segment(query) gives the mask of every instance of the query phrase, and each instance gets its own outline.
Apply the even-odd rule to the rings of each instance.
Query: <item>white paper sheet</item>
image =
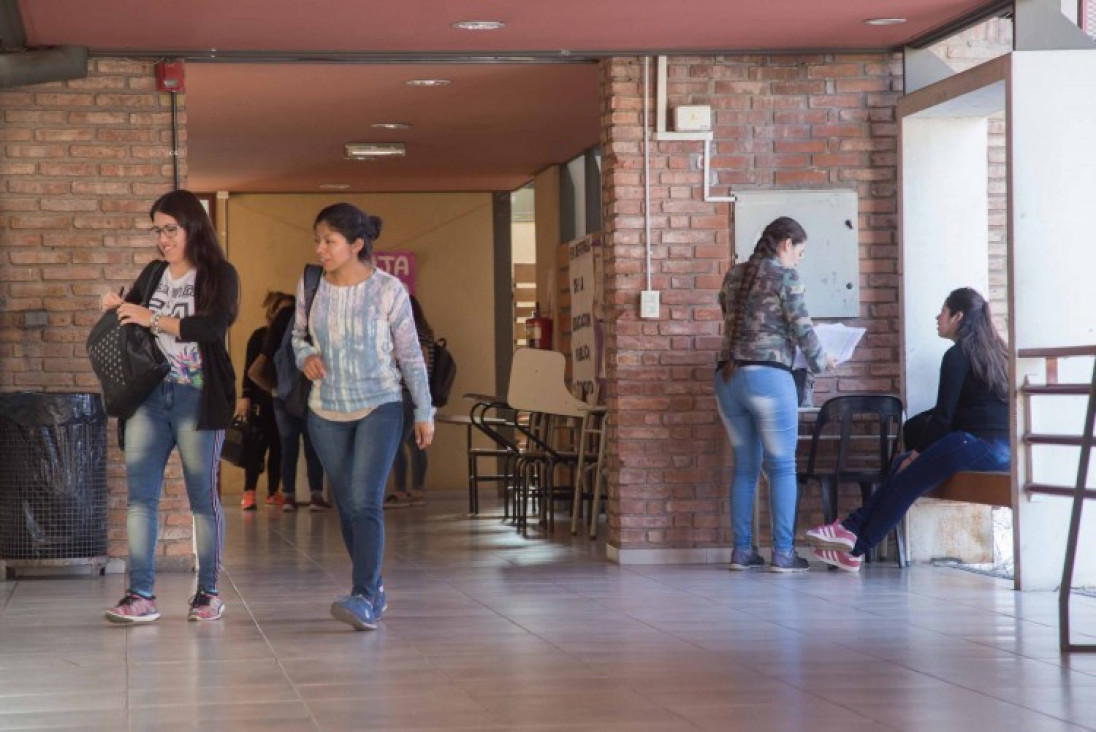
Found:
[[[840,323],[814,323],[814,330],[820,341],[826,355],[833,357],[839,365],[851,359],[856,347],[865,333],[866,328],[850,327]],[[797,348],[793,368],[808,368],[807,362],[801,350]]]

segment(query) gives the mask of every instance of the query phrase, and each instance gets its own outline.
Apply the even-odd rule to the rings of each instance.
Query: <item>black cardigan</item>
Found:
[[[233,320],[230,315],[239,299],[239,282],[236,269],[225,260],[221,265],[218,279],[222,284],[222,291],[218,294],[213,311],[206,314],[197,314],[181,319],[179,341],[197,342],[202,361],[203,381],[197,428],[203,430],[224,429],[231,425],[234,416],[236,395],[236,376],[225,346],[227,331]],[[160,282],[152,280],[160,263],[157,259],[145,266],[124,299],[128,302],[143,304]],[[200,279],[195,286],[195,300],[200,301]]]

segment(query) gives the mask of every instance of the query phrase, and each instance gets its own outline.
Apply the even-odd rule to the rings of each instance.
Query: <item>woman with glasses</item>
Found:
[[[226,332],[238,313],[239,285],[236,269],[226,260],[209,218],[199,200],[189,191],[177,190],[161,196],[151,207],[152,233],[162,258],[148,263],[124,297],[112,292],[103,297],[103,309],[116,308],[122,325],[149,329],[170,364],[170,371],[123,426],[128,493],[127,533],[129,548],[129,585],[121,601],[105,613],[108,620],[119,623],[145,623],[159,618],[154,589],[159,506],[166,465],[173,448],[179,451],[186,489],[194,521],[198,561],[198,587],[189,602],[188,620],[218,620],[225,609],[217,591],[225,522],[217,490],[217,475],[225,428],[232,423],[235,404],[235,374],[225,347]]]

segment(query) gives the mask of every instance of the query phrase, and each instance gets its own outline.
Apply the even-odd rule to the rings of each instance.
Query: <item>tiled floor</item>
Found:
[[[122,594],[123,576],[0,581],[0,728],[291,730],[521,729],[673,732],[679,730],[1017,730],[1096,729],[1096,655],[1058,655],[1055,594],[1016,594],[1002,581],[944,568],[869,566],[858,576],[816,569],[801,575],[731,573],[718,566],[620,567],[604,562],[601,546],[582,540],[522,539],[495,518],[467,519],[455,494],[424,509],[390,511],[386,577],[391,607],[378,632],[356,632],[328,618],[328,603],[347,589],[348,563],[333,514],[229,511],[225,582],[226,618],[210,625],[184,622],[192,577],[163,573],[157,586],[163,618],[153,625],[127,628],[104,623],[100,612]],[[1096,598],[1074,599],[1076,629],[1096,636]]]

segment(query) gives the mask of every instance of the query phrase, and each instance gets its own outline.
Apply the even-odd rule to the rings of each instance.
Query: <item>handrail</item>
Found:
[[[1024,443],[1030,445],[1065,445],[1081,447],[1076,482],[1072,489],[1030,482],[1025,483],[1025,490],[1030,493],[1071,497],[1073,500],[1059,592],[1059,639],[1061,652],[1096,652],[1096,644],[1072,643],[1070,629],[1070,602],[1083,505],[1086,499],[1096,498],[1096,491],[1087,488],[1087,479],[1096,426],[1096,362],[1087,392],[1088,397],[1085,420],[1080,436],[1055,435],[1026,433],[1023,438]],[[1019,358],[1046,358],[1046,386],[1025,391],[1022,386],[1020,390],[1025,396],[1077,394],[1072,385],[1058,384],[1058,358],[1096,356],[1096,345],[1057,348],[1020,349],[1016,352]]]
[[[1057,348],[1024,348],[1016,350],[1018,358],[1058,358],[1092,356],[1096,356],[1096,345],[1087,345],[1085,346],[1059,347]]]

